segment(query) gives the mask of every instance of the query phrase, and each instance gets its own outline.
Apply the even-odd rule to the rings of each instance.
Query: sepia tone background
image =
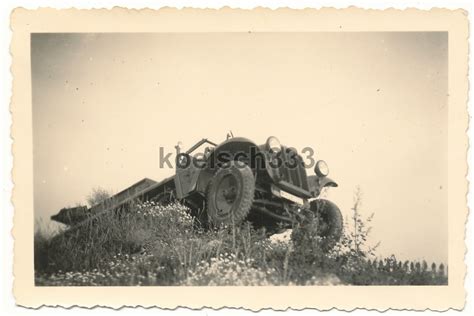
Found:
[[[171,151],[178,140],[188,147],[201,138],[206,137],[216,142],[223,141],[228,130],[262,144],[269,135],[275,135],[284,143],[300,150],[307,146],[315,148],[317,157],[328,161],[331,175],[341,186],[329,191],[329,197],[339,205],[344,215],[349,215],[355,189],[359,186],[363,193],[363,213],[367,216],[374,212],[372,241],[381,241],[380,255],[396,254],[400,259],[423,259],[447,262],[447,152],[447,79],[448,33],[392,33],[379,33],[214,33],[178,34],[33,34],[31,38],[33,118],[35,217],[47,220],[62,207],[82,202],[93,187],[100,186],[116,192],[145,177],[158,180],[173,173],[173,169],[159,169],[158,148],[162,146]]]

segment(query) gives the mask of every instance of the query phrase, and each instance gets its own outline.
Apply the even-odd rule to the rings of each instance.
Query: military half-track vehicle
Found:
[[[236,224],[246,220],[258,227],[264,227],[270,232],[276,232],[281,229],[292,227],[304,210],[313,212],[319,218],[318,234],[322,237],[328,237],[332,240],[338,240],[342,232],[342,216],[340,210],[333,202],[319,198],[321,191],[326,187],[337,187],[336,182],[327,177],[329,172],[326,162],[320,160],[315,163],[314,175],[309,175],[302,157],[292,148],[282,145],[276,137],[270,136],[264,144],[258,145],[248,138],[228,136],[227,140],[219,144],[203,139],[183,153],[180,146],[176,146],[175,175],[158,182],[146,178],[106,200],[89,208],[85,207],[65,208],[51,218],[72,227],[97,216],[109,216],[118,210],[126,208],[133,201],[152,201],[165,204],[178,201],[187,206],[195,217],[205,226]]]

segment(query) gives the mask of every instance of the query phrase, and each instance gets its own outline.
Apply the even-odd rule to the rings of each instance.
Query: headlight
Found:
[[[319,160],[316,164],[315,169],[315,173],[320,177],[326,177],[329,173],[329,168],[326,162],[322,160]]]
[[[274,136],[270,136],[267,140],[266,145],[268,150],[274,152],[279,152],[281,149],[281,144],[279,140],[275,137]]]

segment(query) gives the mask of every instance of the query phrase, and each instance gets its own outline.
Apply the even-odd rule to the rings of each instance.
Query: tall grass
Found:
[[[224,227],[210,231],[202,229],[189,214],[187,209],[179,204],[163,206],[152,203],[145,203],[136,206],[128,212],[119,216],[105,214],[85,224],[47,239],[39,231],[35,237],[35,268],[38,284],[47,283],[56,277],[60,279],[67,274],[68,280],[77,277],[77,273],[91,277],[90,271],[99,272],[112,270],[120,274],[136,274],[135,268],[139,270],[139,275],[146,276],[146,283],[169,285],[187,281],[191,271],[204,266],[208,262],[217,262],[221,259],[226,262],[231,254],[236,262],[242,260],[247,263],[258,258],[257,241],[265,239],[264,232],[255,232],[248,223],[240,227]],[[126,279],[125,283],[138,282],[138,279]],[[113,278],[105,282],[116,283]],[[194,280],[199,283],[196,276],[192,274]]]
[[[300,285],[353,284],[447,284],[447,279],[444,268],[435,267],[429,270],[424,263],[412,263],[413,268],[406,268],[393,257],[384,259],[380,263],[373,254],[374,249],[363,242],[354,243],[355,239],[362,241],[371,230],[364,228],[364,220],[358,217],[361,223],[355,234],[347,227],[343,238],[330,253],[324,253],[320,247],[321,243],[317,236],[317,227],[311,224],[311,214],[308,214],[307,221],[295,226],[291,234],[292,241],[281,241],[269,239],[264,229],[256,230],[248,223],[205,230],[190,216],[187,208],[177,203],[165,206],[147,202],[132,207],[128,212],[114,215],[106,214],[77,227],[51,237],[38,230],[35,236],[35,272],[37,285],[247,285]]]

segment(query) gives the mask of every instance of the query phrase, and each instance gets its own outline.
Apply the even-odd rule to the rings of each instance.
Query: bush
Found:
[[[104,201],[111,197],[111,193],[107,190],[104,189],[100,187],[98,187],[93,189],[91,193],[87,197],[87,202],[90,207],[91,207]]]

